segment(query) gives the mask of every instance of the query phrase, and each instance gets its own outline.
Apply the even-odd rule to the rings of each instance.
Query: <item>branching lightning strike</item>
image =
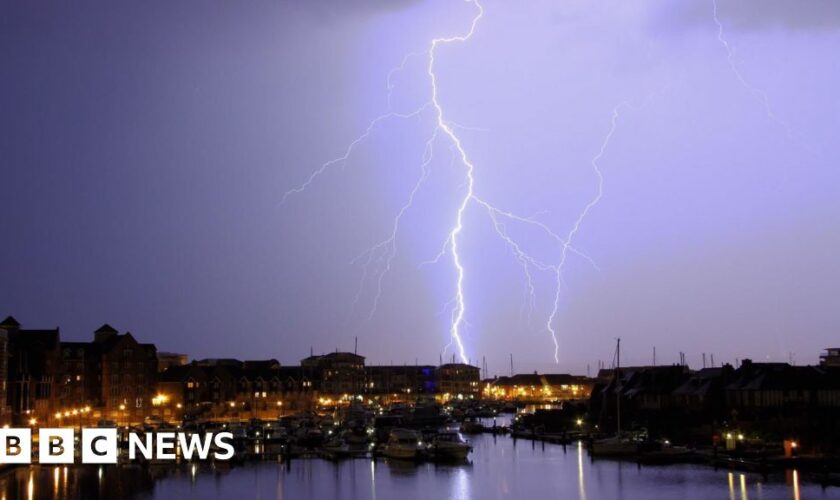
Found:
[[[417,194],[429,176],[435,142],[442,137],[447,140],[454,155],[465,168],[464,193],[457,206],[453,223],[437,257],[422,264],[436,263],[449,253],[456,271],[455,296],[443,306],[442,313],[450,308],[450,342],[443,350],[454,344],[462,362],[469,362],[463,340],[463,327],[469,325],[466,319],[466,301],[464,287],[466,271],[459,245],[465,223],[465,212],[471,203],[485,209],[495,232],[509,248],[524,272],[528,293],[527,303],[529,320],[534,306],[536,293],[531,269],[553,273],[556,285],[552,309],[545,326],[554,344],[554,359],[559,363],[559,343],[554,325],[559,309],[563,271],[568,255],[573,254],[580,257],[598,269],[594,261],[571,244],[587,215],[599,202],[603,193],[603,178],[598,163],[604,154],[616,128],[621,104],[614,109],[610,128],[597,155],[590,161],[597,178],[597,192],[578,215],[571,229],[563,238],[547,225],[531,217],[524,217],[496,207],[475,193],[475,166],[470,159],[455,128],[466,128],[449,121],[438,98],[438,76],[435,70],[437,52],[440,47],[449,44],[466,42],[472,38],[485,11],[478,0],[466,0],[475,6],[476,12],[465,34],[432,39],[428,51],[410,53],[404,57],[400,65],[390,71],[387,78],[388,100],[388,112],[373,119],[363,133],[349,144],[344,154],[323,164],[311,174],[304,183],[284,193],[282,203],[291,195],[304,192],[316,179],[332,167],[346,162],[358,145],[367,139],[381,122],[394,118],[405,119],[419,116],[428,109],[433,110],[435,126],[426,142],[420,169],[420,175],[394,219],[389,236],[365,251],[351,262],[362,262],[363,271],[360,285],[353,302],[354,309],[360,299],[372,265],[381,265],[375,284],[375,292],[368,318],[374,317],[382,292],[384,278],[390,271],[397,249],[397,239],[403,217],[412,207]],[[427,57],[426,72],[430,82],[431,99],[410,113],[396,113],[391,106],[391,96],[393,91],[392,76],[404,68],[408,60],[423,55]],[[546,263],[532,256],[508,233],[506,222],[529,225],[539,229],[559,246],[559,264]]]
[[[761,89],[753,85],[746,79],[736,63],[734,49],[726,38],[724,32],[724,26],[719,17],[717,0],[712,0],[713,14],[713,18],[717,28],[717,40],[724,48],[727,55],[727,61],[730,68],[738,81],[762,106],[767,117],[783,128],[789,136],[793,136],[792,130],[790,124],[776,115],[771,106],[769,100],[767,93]]]

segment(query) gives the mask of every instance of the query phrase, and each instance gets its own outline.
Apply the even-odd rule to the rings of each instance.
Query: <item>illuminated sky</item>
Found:
[[[447,341],[456,274],[450,258],[422,267],[442,249],[464,190],[465,170],[444,139],[435,141],[427,178],[400,222],[392,264],[373,315],[379,269],[354,259],[389,235],[421,172],[424,148],[435,125],[434,113],[381,121],[344,161],[281,204],[284,193],[299,185],[326,161],[341,156],[373,119],[388,111],[387,75],[410,53],[428,51],[431,39],[465,33],[476,9],[462,1],[332,1],[321,2],[173,3],[53,5],[18,1],[0,7],[2,204],[0,212],[0,315],[12,314],[27,327],[61,326],[63,338],[84,339],[104,321],[168,349],[200,357],[275,357],[289,364],[310,353],[353,348],[354,336],[371,363],[435,363]],[[584,371],[611,357],[615,337],[622,337],[625,363],[647,363],[654,345],[660,362],[675,362],[681,350],[696,367],[705,351],[721,362],[747,357],[814,363],[821,348],[840,343],[840,175],[838,171],[840,6],[833,1],[718,0],[718,15],[733,58],[719,38],[711,1],[567,1],[487,2],[471,40],[439,48],[435,65],[439,101],[475,167],[475,193],[495,206],[535,220],[564,236],[597,190],[592,163],[608,135],[615,106],[624,103],[598,164],[604,176],[603,197],[584,220],[572,244],[596,265],[573,253],[565,264],[556,321],[560,366],[545,325],[554,295],[554,274],[531,268],[535,293],[531,308],[522,265],[496,233],[486,210],[475,204],[466,207],[459,245],[464,267],[465,349],[474,361],[486,356],[491,373],[506,373],[511,352],[518,370]],[[420,53],[392,76],[391,104],[397,113],[409,113],[431,98],[426,56]],[[557,263],[558,244],[532,226],[506,221],[505,229],[536,259]]]

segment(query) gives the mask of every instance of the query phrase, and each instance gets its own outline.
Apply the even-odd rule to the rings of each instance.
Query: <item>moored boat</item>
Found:
[[[636,456],[640,450],[637,441],[630,440],[619,436],[593,441],[590,446],[590,454],[594,457],[629,457]]]
[[[458,432],[452,431],[445,431],[437,434],[433,437],[429,446],[429,450],[435,460],[448,460],[457,461],[466,459],[472,448],[462,437]]]
[[[383,451],[384,456],[392,459],[411,460],[419,459],[425,446],[420,436],[416,431],[405,429],[393,429],[389,435],[388,441]]]

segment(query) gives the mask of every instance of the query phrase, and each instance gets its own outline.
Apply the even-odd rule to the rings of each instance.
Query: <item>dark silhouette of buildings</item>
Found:
[[[142,420],[150,406],[156,390],[157,376],[156,349],[154,345],[138,343],[130,333],[120,334],[106,323],[96,331],[92,342],[61,342],[59,329],[36,330],[22,329],[14,317],[7,317],[0,326],[8,335],[5,375],[8,381],[6,398],[12,422],[76,420],[109,419],[128,421]]]
[[[820,366],[831,367],[840,367],[840,347],[833,348],[827,348],[824,353],[820,355]]]
[[[812,442],[840,442],[840,432],[835,424],[840,415],[840,366],[836,366],[839,349],[826,349],[819,366],[793,366],[787,363],[757,363],[745,359],[738,368],[728,365],[692,371],[685,365],[625,367],[618,370],[601,370],[596,379],[566,374],[521,374],[480,381],[480,368],[467,364],[366,366],[364,356],[343,351],[309,356],[295,366],[283,366],[276,360],[203,359],[186,363],[186,355],[159,353],[154,345],[138,342],[131,333],[121,333],[107,323],[95,331],[91,342],[62,342],[59,329],[25,329],[11,316],[0,324],[0,421],[16,425],[91,425],[102,419],[124,424],[136,424],[153,415],[167,420],[273,418],[283,414],[358,403],[409,401],[431,396],[443,401],[483,398],[540,402],[586,400],[589,419],[607,431],[615,428],[620,405],[622,429],[646,429],[652,434],[705,441],[726,429],[751,430],[786,439],[792,435],[809,436]],[[583,411],[575,404],[566,417],[577,421]]]
[[[785,439],[795,436],[811,436],[811,441],[840,442],[840,436],[835,423],[840,414],[840,369],[828,366],[794,366],[787,363],[756,363],[746,358],[737,369],[730,365],[693,371],[682,365],[621,368],[618,372],[610,371],[600,373],[589,401],[589,415],[604,429],[615,429],[619,403],[623,429],[643,429],[664,436],[703,440],[726,429],[753,430],[776,438]]]

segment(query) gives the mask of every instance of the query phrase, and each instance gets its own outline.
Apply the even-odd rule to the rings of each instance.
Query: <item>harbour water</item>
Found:
[[[584,446],[576,444],[565,446],[484,434],[470,437],[474,450],[467,463],[446,465],[404,463],[380,459],[354,459],[334,462],[320,459],[297,459],[287,463],[255,462],[217,468],[211,464],[162,467],[73,466],[69,467],[27,466],[8,471],[0,477],[0,499],[85,498],[224,499],[228,498],[401,500],[426,499],[498,499],[507,498],[622,499],[629,500],[659,498],[712,499],[803,499],[840,497],[840,488],[822,486],[807,481],[794,471],[763,477],[758,474],[734,472],[696,465],[650,466],[640,467],[634,463],[605,460],[591,461]]]

